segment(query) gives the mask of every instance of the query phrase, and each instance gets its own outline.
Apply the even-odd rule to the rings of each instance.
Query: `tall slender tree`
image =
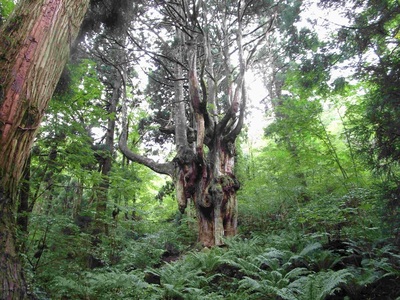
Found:
[[[0,88],[0,221],[0,299],[28,299],[27,290],[15,243],[15,234],[16,224],[15,213],[19,184],[22,175],[23,167],[29,155],[30,149],[41,120],[69,55],[69,49],[77,34],[86,11],[89,4],[89,0],[73,0],[63,1],[42,0],[38,1],[21,1],[13,13],[0,30]]]
[[[112,169],[115,145],[114,140],[116,125],[118,118],[118,107],[121,96],[121,90],[122,82],[121,73],[128,69],[133,61],[132,54],[127,51],[127,30],[131,22],[133,22],[141,7],[136,1],[120,0],[116,1],[106,0],[100,0],[93,4],[84,23],[84,27],[89,29],[86,35],[88,42],[82,44],[80,48],[86,53],[81,54],[87,56],[96,61],[100,80],[102,81],[104,88],[103,98],[104,102],[104,108],[107,112],[107,122],[105,135],[100,144],[93,146],[102,149],[98,153],[101,158],[99,169],[101,176],[101,181],[94,188],[96,191],[96,225],[93,232],[101,233],[109,231],[105,219],[110,181],[109,176]]]

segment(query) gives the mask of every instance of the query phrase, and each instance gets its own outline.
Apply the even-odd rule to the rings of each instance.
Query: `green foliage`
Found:
[[[339,58],[332,43],[320,41],[315,30],[294,27],[301,2],[287,0],[285,10],[279,12],[276,21],[281,31],[281,40],[291,42],[273,49],[264,49],[266,57],[275,59],[266,63],[275,73],[269,87],[274,120],[266,130],[264,149],[238,150],[236,170],[242,187],[238,193],[239,211],[239,235],[226,240],[223,246],[204,250],[196,242],[196,217],[178,214],[171,183],[139,165],[127,162],[117,153],[112,155],[113,167],[109,175],[107,211],[103,219],[108,231],[99,236],[93,232],[96,220],[95,204],[99,193],[101,158],[110,155],[110,149],[100,148],[107,118],[117,119],[118,115],[106,115],[110,86],[99,79],[99,67],[104,74],[110,71],[108,67],[86,59],[69,65],[53,99],[37,142],[32,152],[31,195],[33,209],[28,238],[23,240],[24,258],[35,294],[42,299],[329,299],[329,297],[363,299],[365,295],[382,299],[394,299],[400,296],[399,233],[399,209],[398,127],[398,17],[387,8],[396,13],[398,2],[386,1],[376,7],[366,4],[355,22],[356,33],[347,27],[333,35],[344,51]],[[149,131],[170,124],[173,92],[171,87],[152,79],[148,87],[150,112],[145,108],[134,110],[128,118],[132,124],[129,145],[139,150],[141,140],[147,141],[145,152],[157,155],[161,154],[148,141],[151,137],[162,143],[170,140],[162,132],[150,135]],[[355,84],[348,77],[331,78],[330,68],[336,62],[367,51],[373,45],[380,63],[360,63],[366,68],[357,76],[365,81]],[[159,64],[153,78],[165,78],[169,76]],[[271,33],[266,39],[273,45],[277,37]],[[365,162],[382,172],[371,173]],[[386,295],[382,289],[388,285],[393,288]],[[221,108],[208,105],[209,110]],[[227,95],[220,95],[225,102]]]
[[[151,294],[152,287],[139,276],[142,275],[134,272],[124,273],[109,270],[107,271],[84,272],[81,277],[71,276],[71,278],[60,277],[56,277],[53,282],[54,288],[60,298],[64,297],[76,299],[108,299],[117,297],[119,299],[142,299]]]
[[[134,272],[124,273],[110,271],[105,273],[93,274],[88,273],[86,281],[95,299],[108,299],[116,297],[120,299],[140,299],[150,292],[145,290],[151,287],[141,278],[141,274],[136,275]]]
[[[326,297],[335,293],[335,291],[339,290],[339,286],[348,282],[352,275],[348,270],[344,270],[334,271],[330,270],[325,272],[321,272],[308,276],[306,280],[302,280],[294,284],[301,286],[301,291],[299,299],[316,299],[321,300],[326,299]]]
[[[338,239],[342,238],[341,234],[346,233],[351,234],[351,227],[357,225],[358,230],[363,230],[365,237],[370,236],[375,238],[376,227],[372,225],[379,221],[379,213],[376,209],[378,205],[377,199],[373,197],[369,191],[364,189],[355,189],[350,191],[346,194],[340,197],[336,197],[332,195],[322,197],[299,208],[296,212],[297,217],[296,224],[301,224],[304,231],[319,231],[327,234],[334,239]]]
[[[246,251],[241,250],[244,246],[240,239],[228,240],[229,248],[213,249],[202,252],[196,252],[188,253],[184,259],[165,265],[159,269],[151,269],[147,271],[160,277],[160,286],[156,288],[164,292],[164,298],[194,299],[215,297],[217,299],[234,299],[235,295],[239,295],[244,299],[258,299],[262,298],[275,299],[324,299],[328,296],[341,291],[354,284],[357,276],[354,268],[336,270],[326,269],[312,270],[315,262],[322,259],[324,251],[321,244],[317,242],[311,242],[296,254],[287,249],[255,247],[248,247]],[[269,242],[267,237],[263,242],[258,238],[245,241],[253,246],[273,242],[281,245],[285,244],[285,237],[276,237]],[[308,258],[304,266],[298,266],[300,258]],[[238,258],[237,254],[243,256]]]
[[[69,65],[66,69],[68,80],[64,87],[62,80],[59,84],[58,92],[50,103],[38,140],[32,153],[32,174],[31,178],[34,195],[41,195],[45,196],[34,200],[47,206],[46,200],[51,198],[61,202],[66,207],[74,206],[73,196],[79,194],[81,201],[90,187],[101,180],[100,174],[97,170],[97,154],[93,147],[92,128],[101,125],[105,118],[101,107],[97,106],[102,93],[102,87],[96,73],[93,62],[89,60],[83,60],[79,63]],[[53,195],[46,195],[47,191]],[[60,206],[54,205],[54,207],[60,208]]]
[[[173,298],[177,297],[180,299],[201,299],[201,297],[205,297],[204,289],[210,282],[212,278],[205,275],[201,269],[197,269],[191,266],[190,262],[187,264],[181,264],[177,263],[172,265],[168,264],[158,271],[159,272],[155,273],[161,277],[161,284],[163,288],[165,298]]]
[[[12,12],[15,6],[15,5],[14,1],[10,0],[3,0],[1,1],[0,2],[0,24],[1,26],[4,21],[4,19],[8,19],[7,18]]]
[[[66,219],[53,220],[49,228],[46,241],[47,246],[35,271],[36,289],[39,299],[60,299],[66,297],[77,299],[108,299],[116,297],[120,299],[235,299],[239,296],[244,299],[326,299],[327,296],[337,294],[355,297],[384,278],[399,278],[398,252],[396,248],[391,246],[373,246],[369,242],[355,241],[338,244],[323,244],[321,238],[306,236],[299,233],[282,231],[280,235],[258,233],[249,238],[237,237],[226,240],[226,247],[188,251],[187,245],[174,242],[179,240],[179,232],[175,226],[170,226],[153,235],[131,238],[130,230],[115,230],[111,236],[103,239],[103,254],[99,253],[104,263],[102,267],[93,269],[85,268],[91,245],[87,242],[88,237],[78,226]],[[45,235],[46,228],[40,227],[44,219],[37,219],[36,241]]]

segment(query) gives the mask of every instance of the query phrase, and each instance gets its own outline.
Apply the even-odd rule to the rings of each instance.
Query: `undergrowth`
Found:
[[[132,225],[121,221],[119,225],[111,224],[109,235],[102,238],[94,249],[91,235],[66,217],[50,221],[39,218],[31,220],[37,230],[27,245],[26,261],[34,293],[39,300],[52,299],[97,299],[240,299],[314,300],[359,299],[397,299],[400,295],[400,252],[394,241],[381,234],[379,239],[377,231],[368,224],[377,218],[372,214],[373,200],[368,200],[371,205],[359,206],[353,198],[351,210],[345,215],[347,223],[335,229],[335,221],[343,222],[344,215],[340,215],[336,221],[333,215],[338,211],[330,208],[333,204],[327,203],[319,207],[313,202],[300,211],[295,208],[285,208],[292,213],[284,221],[278,219],[267,222],[278,222],[277,226],[272,223],[269,231],[264,228],[257,228],[250,222],[244,222],[240,229],[241,234],[226,240],[224,246],[207,249],[197,244],[193,220],[186,218],[160,223],[157,230],[150,231],[132,231]],[[327,221],[309,226],[299,217],[308,214],[307,220],[318,219]],[[347,197],[341,197],[337,203],[351,203]],[[324,211],[325,215],[319,215],[311,209]],[[38,255],[38,246],[46,244]],[[142,220],[142,228],[146,227]]]
[[[399,251],[385,242],[373,245],[353,240],[324,243],[321,237],[300,235],[292,232],[283,232],[276,234],[254,233],[251,237],[245,238],[241,236],[226,240],[225,246],[208,249],[202,249],[193,244],[190,251],[183,245],[168,245],[165,238],[174,238],[173,231],[169,230],[150,237],[146,236],[125,243],[120,254],[121,258],[115,265],[108,262],[102,267],[82,271],[71,268],[67,271],[59,265],[62,271],[50,276],[46,273],[52,269],[45,265],[35,271],[37,275],[36,293],[39,299],[288,299],[358,299],[382,280],[400,280]],[[400,292],[391,289],[391,297],[400,297]],[[368,299],[381,299],[372,297]]]

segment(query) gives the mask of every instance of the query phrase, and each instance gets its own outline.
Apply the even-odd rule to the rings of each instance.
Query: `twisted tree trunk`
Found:
[[[247,5],[242,2],[231,4],[221,3],[219,7],[210,9],[210,5],[204,1],[184,1],[178,2],[163,2],[162,7],[176,28],[173,55],[168,61],[175,62],[175,70],[170,73],[174,76],[173,124],[169,130],[174,134],[176,154],[172,162],[161,164],[132,152],[127,148],[127,132],[125,126],[119,144],[121,150],[128,159],[147,166],[156,172],[170,175],[175,183],[178,204],[181,212],[185,210],[189,199],[194,203],[198,222],[199,242],[208,247],[223,244],[223,238],[235,235],[237,230],[237,207],[236,192],[240,186],[234,174],[235,148],[235,141],[243,126],[244,115],[246,104],[245,73],[254,59],[257,48],[271,26],[259,26],[261,34],[244,46],[242,41],[244,32],[243,25]],[[238,61],[235,67],[230,60],[233,52],[238,53]],[[209,16],[220,16],[222,20],[216,27],[214,18]],[[188,93],[184,88],[184,82],[188,83]],[[245,47],[248,53],[245,59]],[[247,19],[248,24],[253,22]]]

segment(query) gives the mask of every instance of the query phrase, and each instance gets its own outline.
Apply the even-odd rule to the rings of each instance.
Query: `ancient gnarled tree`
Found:
[[[174,160],[164,163],[159,163],[131,151],[127,146],[127,134],[126,129],[120,138],[120,149],[129,159],[145,165],[157,172],[171,176],[175,184],[177,200],[181,211],[185,210],[189,199],[193,201],[198,222],[199,240],[204,246],[221,245],[224,237],[235,235],[237,230],[237,205],[236,192],[240,186],[234,174],[235,152],[235,140],[243,128],[246,104],[245,74],[256,57],[266,33],[272,28],[275,8],[267,5],[255,6],[253,2],[244,2],[240,1],[232,3],[197,1],[188,1],[174,2],[166,1],[158,9],[163,18],[161,23],[154,27],[153,31],[164,25],[167,32],[174,32],[173,35],[158,39],[162,52],[157,55],[152,51],[145,52],[155,59],[162,75],[151,80],[157,91],[153,93],[156,109],[161,133],[174,135],[175,151]],[[132,37],[134,44],[140,44],[138,40]]]

